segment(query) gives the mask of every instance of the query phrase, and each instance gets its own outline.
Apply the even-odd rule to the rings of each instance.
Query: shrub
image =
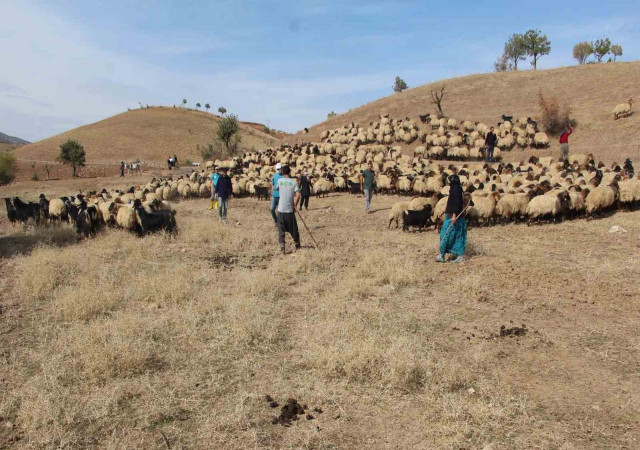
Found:
[[[556,96],[552,95],[545,98],[541,91],[539,93],[538,103],[540,108],[540,120],[546,132],[550,134],[558,134],[570,125],[574,126],[578,123],[573,119],[571,119],[571,108],[566,104],[561,106]]]
[[[622,56],[623,52],[622,46],[617,44],[615,44],[611,46],[611,52],[614,56],[613,61],[615,62],[617,57],[620,56]]]
[[[66,165],[71,165],[73,170],[72,176],[76,177],[76,167],[85,165],[85,151],[83,146],[78,141],[70,139],[60,145],[60,153],[57,159],[59,161]]]
[[[327,119],[330,119],[337,116],[338,114],[336,112],[332,111],[331,112],[327,114]]]
[[[580,65],[585,63],[587,58],[594,53],[594,49],[592,43],[586,42],[581,42],[577,44],[573,47],[573,58],[577,59]]]
[[[494,63],[494,68],[495,72],[504,72],[513,70],[513,66],[512,65],[505,54],[501,55],[503,56],[498,57]]]
[[[218,124],[217,135],[217,139],[224,144],[226,151],[230,153],[235,153],[236,150],[240,141],[239,128],[239,123],[236,115],[230,114],[227,116],[222,118]]]
[[[12,154],[8,153],[0,153],[0,186],[11,182],[15,177],[16,159]]]
[[[186,159],[185,160],[185,165],[188,166],[192,166],[193,164],[192,160],[188,158]]]
[[[393,86],[393,91],[397,93],[405,90],[409,88],[405,81],[398,76],[396,76],[394,85]]]

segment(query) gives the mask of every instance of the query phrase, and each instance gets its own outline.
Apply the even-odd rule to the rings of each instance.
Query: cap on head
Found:
[[[281,163],[277,163],[276,166],[276,170],[280,170],[282,169],[282,165]]]

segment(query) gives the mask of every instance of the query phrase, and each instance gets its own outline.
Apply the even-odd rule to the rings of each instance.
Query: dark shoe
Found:
[[[285,247],[281,247],[281,252],[283,255],[286,254],[286,250]]]

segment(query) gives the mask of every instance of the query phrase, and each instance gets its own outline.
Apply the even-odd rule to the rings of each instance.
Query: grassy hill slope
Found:
[[[202,147],[212,143],[220,118],[210,113],[178,108],[153,107],[148,109],[134,110],[117,115],[92,124],[86,125],[20,148],[15,153],[20,160],[54,161],[58,154],[60,144],[68,139],[76,139],[84,145],[88,164],[115,164],[121,160],[132,161],[139,158],[143,162],[154,162],[163,164],[170,155],[176,154],[183,163],[187,157],[197,162],[201,159],[197,150],[198,144]],[[279,143],[277,139],[258,130],[253,126],[241,124],[241,150],[259,149]]]
[[[380,113],[388,113],[395,118],[409,117],[418,120],[418,114],[435,113],[430,101],[430,91],[446,85],[443,107],[445,115],[458,119],[477,120],[489,124],[495,124],[501,121],[501,114],[517,116],[537,116],[539,111],[537,100],[539,90],[546,96],[555,94],[562,103],[567,102],[579,124],[570,142],[572,152],[593,152],[599,159],[620,161],[629,155],[634,159],[640,159],[640,113],[614,122],[612,112],[618,103],[622,103],[632,96],[640,102],[640,62],[623,62],[569,67],[549,70],[480,74],[438,81],[383,98],[352,110],[310,128],[308,135],[298,134],[289,139],[290,142],[318,140],[321,132],[327,129],[334,129],[352,121],[365,126],[378,119]],[[557,154],[560,149],[556,139],[552,138],[552,147],[547,150],[512,151],[508,158],[519,159],[534,153],[538,155]]]

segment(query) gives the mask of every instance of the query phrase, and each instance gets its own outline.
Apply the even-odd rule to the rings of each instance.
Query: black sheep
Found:
[[[408,231],[409,227],[417,227],[421,232],[424,227],[429,225],[431,221],[432,211],[432,206],[428,204],[421,210],[413,211],[411,210],[405,211],[402,217],[403,219],[403,231]]]
[[[136,199],[133,205],[136,212],[136,218],[140,227],[141,234],[145,234],[158,231],[165,230],[169,232],[174,232],[176,227],[175,216],[175,211],[161,210],[150,213],[145,210],[140,200]]]
[[[47,221],[49,220],[49,200],[43,195],[45,194],[40,194],[39,201],[40,211],[43,218]]]
[[[502,117],[501,115],[503,121],[506,121],[513,122],[513,116],[508,116],[503,114]]]
[[[87,206],[86,202],[82,202],[75,219],[76,231],[79,235],[84,235],[85,239],[91,235],[95,235],[99,225],[99,221],[97,208],[93,205]]]
[[[31,202],[27,203],[23,202],[19,197],[14,197],[12,202],[14,209],[16,213],[16,219],[25,224],[31,218],[36,222],[40,222],[40,204]]]
[[[361,188],[359,183],[356,183],[350,180],[347,180],[347,185],[348,183],[350,193],[353,194],[357,194],[361,193]]]
[[[260,186],[254,186],[256,195],[259,199],[269,200],[270,189],[268,187]]]
[[[5,201],[7,216],[10,222],[13,224],[18,220],[16,210],[12,203],[10,197],[9,199],[8,197],[4,199]]]

